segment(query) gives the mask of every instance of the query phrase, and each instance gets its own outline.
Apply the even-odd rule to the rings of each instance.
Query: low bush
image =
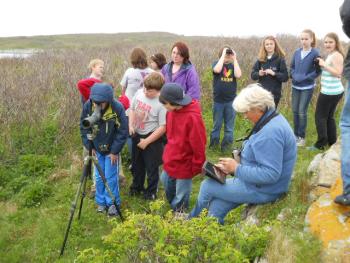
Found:
[[[241,262],[249,262],[262,255],[264,252],[268,243],[269,235],[268,231],[262,227],[243,225],[226,225],[222,226],[217,223],[216,219],[207,216],[204,212],[200,217],[189,220],[175,219],[171,211],[167,212],[164,216],[157,212],[162,209],[164,201],[156,201],[157,206],[151,207],[152,214],[138,214],[128,213],[127,218],[124,223],[116,223],[111,233],[104,237],[105,250],[102,250],[90,248],[80,252],[76,262]]]
[[[51,193],[51,189],[46,183],[44,180],[37,180],[31,184],[26,185],[28,186],[23,187],[18,197],[19,201],[19,204],[24,207],[30,207],[39,206],[43,200],[44,198],[48,197]]]
[[[18,172],[26,176],[37,177],[42,176],[47,172],[51,170],[54,166],[54,161],[52,157],[46,155],[26,154],[27,155],[22,155],[19,157],[18,168]]]

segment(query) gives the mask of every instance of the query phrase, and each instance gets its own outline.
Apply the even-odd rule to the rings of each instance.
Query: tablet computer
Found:
[[[221,184],[225,184],[227,174],[221,170],[209,161],[206,161],[203,165],[202,170],[204,175],[205,175],[220,183]]]

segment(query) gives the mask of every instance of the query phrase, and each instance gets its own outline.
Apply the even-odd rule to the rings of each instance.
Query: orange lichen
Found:
[[[310,206],[306,219],[309,223],[309,228],[313,233],[319,237],[325,247],[327,247],[330,241],[337,240],[343,240],[350,241],[350,218],[345,215],[345,214],[350,212],[350,207],[347,207],[335,204],[333,201],[336,196],[342,193],[342,184],[341,179],[342,178],[338,177],[335,183],[331,188],[329,193],[327,193],[322,196],[315,202]]]

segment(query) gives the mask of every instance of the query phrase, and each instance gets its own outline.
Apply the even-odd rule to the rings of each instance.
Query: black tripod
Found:
[[[77,203],[80,195],[81,197],[78,216],[78,220],[80,219],[82,207],[83,205],[83,201],[86,195],[86,183],[88,178],[91,177],[91,172],[92,162],[93,162],[98,171],[101,178],[112,200],[112,202],[115,206],[118,214],[123,222],[124,219],[121,213],[119,205],[116,203],[116,199],[109,187],[103,171],[98,163],[97,159],[92,154],[92,142],[96,135],[97,128],[92,128],[92,133],[86,134],[89,141],[89,154],[84,160],[84,164],[83,171],[82,175],[80,179],[80,184],[78,188],[73,202],[70,211],[70,216],[65,234],[63,243],[61,249],[60,256],[63,256],[64,251],[71,225],[74,215]]]

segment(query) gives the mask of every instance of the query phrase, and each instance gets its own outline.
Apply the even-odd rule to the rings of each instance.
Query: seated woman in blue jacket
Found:
[[[296,141],[292,129],[286,119],[280,114],[276,114],[273,96],[270,92],[264,89],[258,84],[252,84],[242,90],[233,102],[233,106],[236,112],[243,113],[244,117],[253,123],[254,127],[251,134],[248,139],[244,141],[239,162],[231,158],[220,158],[216,166],[220,168],[225,174],[234,174],[233,178],[227,179],[225,184],[221,184],[211,179],[207,179],[202,182],[195,207],[191,212],[189,218],[198,216],[203,209],[207,207],[209,215],[217,218],[219,223],[223,224],[226,214],[232,209],[246,203],[260,204],[274,201],[288,191],[290,181],[296,159],[297,152]]]

